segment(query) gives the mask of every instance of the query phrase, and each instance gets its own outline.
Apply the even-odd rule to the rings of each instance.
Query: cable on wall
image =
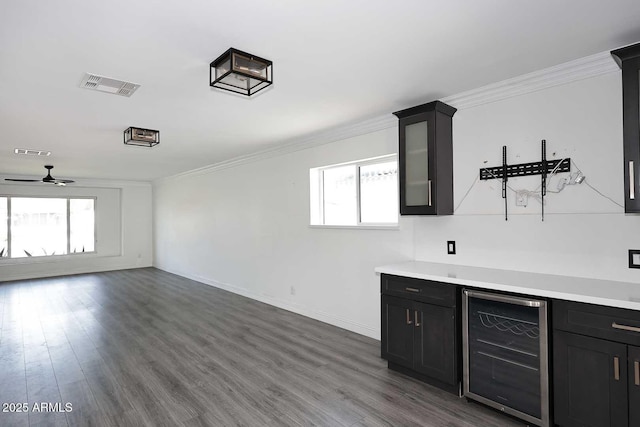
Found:
[[[578,183],[584,182],[587,187],[588,187],[600,196],[610,201],[614,204],[624,209],[624,205],[621,204],[616,201],[612,198],[606,195],[593,186],[586,180],[586,176],[583,175],[580,169],[577,164],[573,161],[572,162],[573,164],[578,171],[579,173],[578,178],[579,180],[581,176],[582,177],[581,181],[577,182]]]
[[[476,176],[473,182],[466,192],[465,194],[456,207],[455,206],[454,213],[459,209],[459,208],[467,197],[478,182],[479,182],[480,178],[479,176]]]

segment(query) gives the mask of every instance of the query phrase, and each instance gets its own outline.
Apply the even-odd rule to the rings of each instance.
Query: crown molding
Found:
[[[611,55],[609,51],[606,51],[548,68],[505,80],[441,99],[442,101],[459,109],[466,109],[538,91],[557,86],[614,72],[621,72]]]
[[[397,125],[397,118],[389,114],[384,116],[380,116],[348,125],[334,128],[320,132],[304,137],[290,139],[280,145],[253,153],[237,157],[227,160],[167,177],[159,178],[153,181],[156,184],[177,178],[202,174],[225,169],[294,152],[303,150],[349,138],[359,136],[393,127]]]
[[[440,99],[441,101],[458,109],[466,109],[538,91],[557,86],[614,72],[621,72],[608,51],[600,53],[495,83]],[[397,126],[397,118],[390,113],[348,125],[334,128],[303,137],[289,139],[277,146],[250,154],[237,157],[193,170],[154,180],[154,184],[182,177],[207,173],[278,156],[326,144],[340,140],[363,135]]]

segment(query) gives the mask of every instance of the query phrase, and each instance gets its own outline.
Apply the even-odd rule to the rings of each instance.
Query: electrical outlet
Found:
[[[450,254],[456,254],[456,246],[455,241],[447,241],[447,253]]]
[[[295,296],[296,294],[296,290],[294,286],[291,286],[290,289],[290,295]]]
[[[515,201],[516,199],[516,206],[521,206],[526,207],[528,203],[528,193],[524,191],[517,191]]]
[[[628,254],[629,252],[629,268],[640,268],[640,250],[629,249]]]

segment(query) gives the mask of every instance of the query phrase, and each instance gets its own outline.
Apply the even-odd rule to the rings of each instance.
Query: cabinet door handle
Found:
[[[428,206],[432,206],[432,181],[430,180],[428,180]]]
[[[619,382],[620,376],[619,357],[615,356],[617,357],[614,357],[614,379]]]
[[[407,325],[411,325],[413,323],[411,319],[410,318],[410,314],[409,309],[406,309],[406,321]]]
[[[416,327],[420,327],[421,325],[418,320],[418,312],[416,311],[414,311],[415,321],[415,325]]]
[[[635,362],[634,360],[634,383],[636,386],[640,386],[640,362],[636,360]]]
[[[419,293],[420,291],[421,290],[417,288],[407,287],[406,286],[405,290],[410,292]]]
[[[640,327],[637,327],[620,324],[613,322],[612,324],[612,328],[617,329],[634,332],[640,332]]]
[[[634,163],[633,161],[629,161],[629,198],[632,200],[636,199],[635,198],[635,178]]]

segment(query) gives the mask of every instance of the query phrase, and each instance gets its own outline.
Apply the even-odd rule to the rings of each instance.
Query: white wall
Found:
[[[540,204],[532,199],[527,208],[514,206],[514,194],[509,194],[509,220],[505,222],[499,181],[478,181],[452,217],[403,217],[399,231],[309,229],[309,168],[397,152],[397,125],[391,125],[388,129],[251,163],[195,172],[157,182],[154,189],[155,235],[155,266],[377,338],[380,333],[378,278],[372,272],[375,266],[412,259],[630,281],[640,281],[640,271],[627,268],[627,248],[640,248],[640,216],[623,214],[623,209],[582,184],[569,187],[547,198],[545,222],[540,222]],[[509,163],[533,162],[540,159],[540,139],[547,139],[548,159],[570,157],[578,164],[590,184],[622,205],[622,109],[620,72],[609,73],[491,103],[459,110],[454,118],[454,175],[456,207],[478,175],[480,167],[501,164],[501,146],[507,145]],[[525,177],[509,181],[513,188],[535,190],[540,177]],[[456,240],[458,255],[446,255],[446,240]],[[558,177],[554,177],[549,188],[556,189]],[[293,285],[296,295],[289,294]]]
[[[640,270],[628,268],[628,249],[640,249],[640,216],[623,214],[624,209],[599,195],[584,184],[567,187],[559,194],[548,194],[545,206],[545,221],[541,222],[541,204],[534,200],[525,208],[515,206],[515,195],[510,190],[508,196],[509,221],[504,221],[504,207],[499,180],[478,182],[452,217],[432,218],[416,217],[416,259],[479,266],[627,281],[640,281]],[[454,193],[457,207],[483,166],[496,166],[502,163],[501,146],[508,146],[508,163],[532,162],[540,160],[540,139],[547,139],[548,159],[571,157],[586,177],[585,181],[623,206],[622,100],[620,72],[615,72],[460,111],[454,117]],[[540,183],[540,176],[511,179],[508,183],[515,189],[536,189]],[[446,255],[446,240],[456,240],[458,255]],[[552,179],[548,189],[556,190],[559,179],[563,174]]]
[[[96,196],[96,224],[97,240],[96,253],[36,258],[6,259],[0,260],[0,281],[24,279],[152,266],[152,188],[151,183],[89,180],[79,180],[74,184],[63,187],[44,185],[0,184],[0,195],[49,196]]]
[[[155,234],[155,267],[182,275],[371,336],[379,337],[379,279],[372,270],[378,265],[409,260],[413,255],[412,220],[402,221],[400,230],[324,229],[309,228],[309,168],[392,153],[397,150],[396,128],[382,131],[235,167],[197,173],[158,182],[154,190]],[[295,287],[295,295],[291,295],[291,287]]]

